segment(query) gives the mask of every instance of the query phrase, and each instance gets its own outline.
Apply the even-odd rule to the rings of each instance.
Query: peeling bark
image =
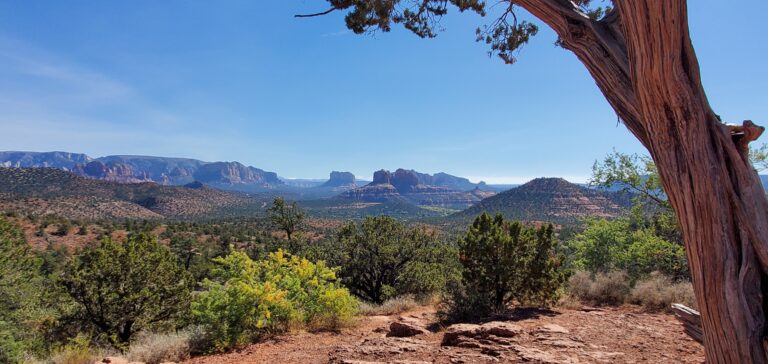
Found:
[[[764,346],[768,287],[768,202],[760,181],[744,152],[745,143],[734,139],[729,127],[721,123],[709,104],[701,82],[698,63],[688,31],[686,0],[613,0],[617,8],[601,21],[591,20],[567,0],[512,0],[554,29],[561,39],[561,44],[573,52],[586,67],[609,102],[628,128],[648,150],[658,168],[663,185],[678,218],[685,242],[694,289],[700,307],[707,358],[712,363],[768,363]]]

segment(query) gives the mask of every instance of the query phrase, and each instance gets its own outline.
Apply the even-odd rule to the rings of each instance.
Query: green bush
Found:
[[[484,213],[475,219],[466,235],[459,243],[460,259],[463,268],[460,282],[450,286],[446,300],[445,314],[450,319],[476,318],[505,310],[512,304],[546,305],[556,301],[565,275],[559,270],[561,258],[556,254],[556,243],[553,237],[552,225],[544,226],[538,229],[527,228],[518,222],[507,223],[500,214],[493,217]]]
[[[136,332],[151,328],[173,325],[176,320],[183,319],[188,312],[191,288],[195,285],[192,277],[178,264],[176,259],[168,248],[158,243],[156,239],[145,234],[132,234],[122,243],[106,239],[97,245],[88,247],[79,255],[69,262],[61,279],[61,283],[71,297],[80,306],[82,324],[90,328],[114,345],[121,347],[125,346]]]
[[[340,275],[348,288],[357,296],[367,301],[379,304],[390,298],[406,294],[429,295],[441,291],[450,280],[457,279],[457,256],[455,248],[440,241],[437,234],[422,227],[407,227],[389,216],[367,217],[360,224],[350,223],[340,229],[336,238],[327,249],[333,252],[329,257],[330,262],[341,267]]]
[[[222,351],[251,342],[266,334],[282,331],[297,326],[319,329],[335,328],[352,320],[356,312],[357,303],[347,290],[338,284],[334,269],[326,267],[323,262],[313,263],[307,260],[278,251],[261,261],[253,261],[244,252],[233,252],[229,256],[213,259],[219,265],[212,273],[213,279],[203,281],[204,292],[197,295],[192,304],[193,319],[203,327],[209,340],[209,351]]]
[[[675,279],[685,279],[688,275],[688,268],[684,248],[679,244],[666,240],[660,236],[651,228],[635,228],[628,217],[614,220],[598,219],[589,220],[584,231],[578,234],[568,242],[568,246],[573,252],[572,266],[578,270],[585,270],[592,273],[604,273],[615,270],[621,270],[626,272],[632,282],[657,271]]]

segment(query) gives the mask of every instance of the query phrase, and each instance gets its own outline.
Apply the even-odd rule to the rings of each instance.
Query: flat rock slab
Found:
[[[539,332],[546,333],[567,334],[569,333],[569,330],[559,325],[553,324],[548,324],[541,326],[538,330]]]
[[[504,322],[489,322],[481,325],[471,324],[457,324],[449,326],[444,334],[443,338],[442,345],[447,346],[454,346],[463,342],[462,338],[486,338],[490,336],[509,338],[517,336],[522,332],[522,328],[515,324]]]

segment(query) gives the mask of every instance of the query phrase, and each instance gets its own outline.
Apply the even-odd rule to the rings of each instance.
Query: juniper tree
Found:
[[[268,209],[269,217],[275,227],[285,232],[289,241],[294,233],[300,226],[304,218],[304,212],[295,202],[287,203],[283,197],[275,197],[273,201],[272,206]]]
[[[195,283],[190,274],[181,267],[169,249],[161,244],[154,238],[142,233],[131,235],[122,243],[106,238],[97,245],[88,247],[68,264],[60,281],[72,299],[81,306],[83,323],[93,328],[118,347],[128,343],[135,333],[155,326],[172,324],[173,320],[183,317],[187,312],[191,296],[190,292]]]
[[[740,126],[724,125],[710,105],[703,87],[698,62],[689,32],[686,0],[607,0],[604,7],[595,7],[590,0],[499,0],[494,8],[502,10],[489,25],[477,29],[478,40],[486,43],[505,63],[514,63],[516,51],[538,32],[537,25],[517,17],[519,9],[523,9],[554,30],[559,37],[557,44],[573,53],[584,65],[624,125],[644,146],[657,166],[663,187],[676,214],[683,234],[694,288],[701,313],[708,361],[716,363],[768,363],[768,354],[764,345],[768,302],[768,201],[757,174],[749,160],[748,143],[756,139],[764,129],[747,120]],[[452,6],[460,11],[471,11],[485,16],[490,7],[481,0],[327,0],[330,7],[321,12],[301,16],[318,16],[338,11],[345,12],[346,26],[357,34],[377,30],[388,32],[395,23],[401,25],[423,38],[436,37],[436,25]]]
[[[501,214],[493,216],[483,213],[475,219],[465,235],[459,242],[459,253],[462,270],[462,289],[451,293],[454,307],[450,308],[456,316],[483,316],[493,312],[504,311],[513,304],[547,304],[556,300],[558,291],[565,277],[559,269],[559,259],[556,254],[553,227],[549,224],[538,229],[528,228],[519,222],[506,222]]]

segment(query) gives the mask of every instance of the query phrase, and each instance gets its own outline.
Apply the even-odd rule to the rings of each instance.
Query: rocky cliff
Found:
[[[60,152],[0,152],[0,166],[9,167],[27,167],[34,168],[47,167],[63,169],[85,177],[123,183],[152,182],[164,185],[184,185],[198,180],[225,189],[229,187],[242,186],[261,188],[282,185],[283,183],[274,172],[269,172],[253,167],[246,166],[237,162],[205,162],[193,159],[146,156],[114,155],[94,159],[84,154]]]
[[[94,159],[84,154],[63,152],[56,151],[52,152],[33,152],[11,151],[0,152],[0,167],[13,167],[17,168],[40,167],[56,168],[70,170],[79,164],[86,164]]]
[[[494,193],[479,190],[476,185],[472,191],[461,191],[429,184],[435,181],[433,176],[417,172],[413,170],[397,169],[394,173],[387,170],[381,170],[374,172],[373,181],[368,185],[341,193],[338,198],[367,202],[407,202],[421,206],[440,207],[455,209],[463,209]]]
[[[350,172],[346,172],[332,171],[330,174],[329,180],[319,187],[332,188],[352,188],[356,187],[356,180],[355,175]]]

